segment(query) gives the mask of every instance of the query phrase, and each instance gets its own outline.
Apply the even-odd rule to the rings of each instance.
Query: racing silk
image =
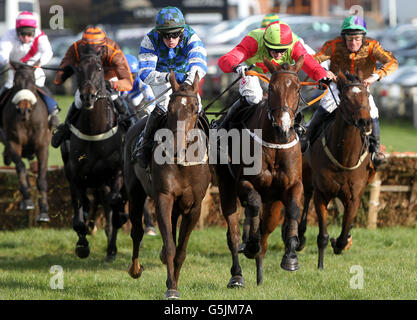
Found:
[[[316,62],[310,54],[308,54],[301,41],[296,34],[292,33],[293,39],[293,43],[283,56],[278,60],[273,59],[269,54],[267,49],[264,44],[263,35],[265,29],[261,28],[252,31],[233,49],[219,59],[218,64],[222,71],[226,73],[233,72],[234,68],[243,62],[244,62],[248,65],[255,65],[254,70],[265,74],[269,72],[263,61],[264,56],[275,64],[279,65],[284,63],[293,64],[303,55],[305,59],[302,69],[307,75],[316,81],[326,77],[327,74],[325,69]]]
[[[18,61],[26,63],[29,65],[34,65],[39,59],[39,65],[41,66],[47,64],[53,56],[53,52],[48,37],[40,30],[36,28],[34,37],[32,41],[28,43],[22,43],[19,39],[15,29],[9,29],[0,40],[0,66],[4,66],[10,61]],[[35,82],[38,87],[43,87],[45,82],[46,77],[44,71],[38,67],[35,71]],[[9,89],[13,86],[14,72],[13,70],[9,70],[8,79],[4,86]]]
[[[126,97],[132,101],[134,105],[138,105],[142,99],[146,102],[148,102],[154,99],[155,98],[152,90],[151,87],[140,80],[139,75],[134,81],[132,90],[128,92],[123,92],[123,94],[122,95]]]
[[[191,84],[194,80],[196,71],[201,79],[205,76],[207,69],[207,54],[205,46],[193,29],[187,25],[184,27],[184,33],[178,44],[175,48],[168,48],[164,43],[162,38],[154,28],[146,35],[142,41],[139,54],[139,76],[142,81],[152,86],[159,85],[166,83],[166,76],[172,69],[175,73],[177,82],[182,83],[186,80]]]
[[[133,80],[128,63],[118,44],[114,41],[106,37],[104,45],[104,51],[101,56],[104,72],[105,80],[112,80],[117,78],[117,91],[128,91],[132,90]],[[83,40],[78,40],[70,46],[60,64],[59,69],[69,65],[77,65],[80,59],[79,48],[84,45]],[[55,78],[54,82],[58,85],[63,83],[62,79],[63,71],[58,71]]]
[[[380,79],[394,72],[398,67],[398,62],[392,53],[383,49],[378,41],[367,37],[358,52],[354,53],[349,52],[342,37],[339,36],[333,40],[327,41],[318,53],[313,56],[320,63],[327,60],[330,60],[330,71],[336,74],[338,72],[350,72],[351,74],[355,74],[357,69],[362,70],[364,78],[367,78],[373,74],[378,74],[379,78]],[[377,62],[383,63],[381,67],[377,70]]]

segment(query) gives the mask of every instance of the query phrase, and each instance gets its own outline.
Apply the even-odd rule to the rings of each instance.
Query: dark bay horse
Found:
[[[369,95],[367,89],[362,82],[362,76],[360,72],[358,76],[340,73],[338,75],[337,85],[340,92],[340,105],[334,112],[334,120],[324,124],[321,134],[304,154],[305,158],[303,165],[303,180],[305,191],[304,207],[299,232],[300,239],[305,242],[304,234],[306,225],[309,200],[314,196],[314,203],[319,223],[319,231],[317,242],[319,254],[318,261],[318,268],[323,269],[324,252],[330,238],[327,232],[327,206],[330,200],[337,197],[341,200],[344,206],[344,211],[341,234],[336,240],[332,237],[331,242],[335,254],[339,254],[350,246],[351,240],[350,230],[366,187],[375,175],[375,169],[370,158],[368,151],[369,142],[368,138],[372,131],[372,120],[370,116]]]
[[[186,257],[186,250],[191,232],[198,221],[201,211],[201,203],[204,197],[211,178],[208,162],[202,157],[196,157],[196,161],[190,161],[188,152],[194,141],[190,132],[198,127],[199,119],[198,84],[199,78],[197,73],[192,86],[185,83],[178,85],[173,72],[171,72],[170,79],[171,87],[173,92],[170,97],[166,121],[162,129],[158,130],[154,139],[158,139],[158,132],[166,132],[164,143],[160,141],[153,152],[150,177],[139,165],[126,161],[124,168],[125,183],[129,201],[129,213],[132,224],[131,237],[133,242],[132,263],[129,269],[129,274],[134,278],[140,277],[143,269],[139,262],[139,248],[144,232],[142,222],[143,205],[147,194],[152,197],[155,202],[155,207],[158,224],[163,240],[163,245],[160,256],[162,262],[167,265],[166,299],[179,299],[179,293],[177,287],[181,268]],[[132,148],[136,138],[144,126],[144,121],[140,121],[128,131],[125,149],[125,159],[130,159]],[[177,244],[177,221],[181,215],[181,220]],[[161,159],[164,154],[168,156],[168,161]],[[160,152],[162,144],[167,150]],[[204,149],[206,141],[203,141],[203,146],[198,146]],[[196,132],[202,132],[199,128]],[[182,155],[186,155],[185,160]]]
[[[298,244],[298,221],[303,191],[302,176],[302,156],[299,142],[293,127],[298,107],[299,94],[301,86],[298,77],[298,73],[305,61],[302,56],[293,67],[287,64],[279,66],[265,59],[264,63],[272,74],[268,90],[268,98],[256,106],[251,107],[254,111],[247,119],[232,127],[247,130],[255,130],[251,137],[253,143],[259,145],[258,154],[255,148],[254,155],[261,163],[260,170],[255,174],[244,174],[244,164],[228,165],[217,165],[216,170],[218,178],[222,212],[228,224],[227,240],[233,263],[231,270],[232,277],[228,284],[228,288],[241,287],[245,286],[242,271],[238,258],[239,241],[240,237],[239,222],[239,214],[236,210],[236,202],[237,196],[245,207],[250,220],[250,226],[249,237],[244,250],[245,257],[256,258],[258,284],[262,284],[262,262],[266,249],[268,236],[276,227],[279,220],[281,208],[285,205],[285,218],[282,230],[282,235],[285,245],[285,253],[280,264],[284,270],[293,271],[298,269],[298,262],[295,250]],[[261,129],[261,136],[256,134],[256,129]],[[242,148],[247,148],[247,144],[241,143]],[[242,149],[241,154],[246,150]]]
[[[61,145],[61,153],[64,163],[65,173],[70,186],[71,198],[74,211],[73,228],[79,237],[75,251],[80,258],[87,258],[90,252],[89,244],[86,238],[89,228],[87,221],[89,217],[90,204],[87,194],[87,189],[92,189],[93,194],[96,198],[94,208],[100,201],[105,213],[107,222],[106,231],[108,242],[106,261],[110,261],[115,259],[117,252],[116,242],[118,229],[126,222],[127,218],[123,219],[124,209],[124,201],[122,192],[123,182],[122,170],[123,160],[122,132],[117,122],[117,118],[109,95],[106,90],[101,55],[101,51],[97,52],[87,46],[79,46],[80,61],[75,69],[82,105],[78,116],[70,127],[72,133],[70,139]]]
[[[47,181],[48,149],[52,134],[48,126],[48,116],[47,109],[44,102],[37,92],[34,73],[35,67],[17,62],[11,62],[12,67],[15,69],[14,83],[9,96],[3,107],[2,116],[2,127],[4,131],[3,143],[5,144],[4,157],[4,164],[9,165],[12,161],[15,163],[17,176],[19,181],[19,189],[23,197],[19,207],[22,210],[31,210],[35,208],[34,204],[30,197],[30,184],[28,180],[26,168],[22,158],[26,158],[30,160],[36,155],[38,162],[38,170],[36,183],[40,194],[39,205],[40,212],[37,218],[37,222],[49,222],[48,212]]]

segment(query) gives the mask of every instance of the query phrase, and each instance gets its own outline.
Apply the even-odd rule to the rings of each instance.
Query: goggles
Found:
[[[28,31],[20,31],[17,33],[21,36],[28,36],[32,37],[34,36],[34,32]]]
[[[181,36],[182,35],[182,31],[176,31],[178,32],[166,33],[162,33],[161,31],[161,36],[166,39],[175,39]]]
[[[274,49],[267,47],[268,51],[273,52],[279,54],[283,54],[288,50],[287,48],[281,49]]]

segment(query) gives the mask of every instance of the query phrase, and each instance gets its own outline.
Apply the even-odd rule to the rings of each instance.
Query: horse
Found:
[[[117,122],[117,118],[111,98],[106,89],[103,67],[101,57],[103,50],[96,51],[88,45],[79,47],[79,64],[73,68],[77,77],[78,87],[82,104],[77,117],[70,126],[71,134],[70,139],[61,144],[61,154],[64,164],[64,171],[69,184],[74,215],[73,220],[73,230],[79,235],[75,250],[77,256],[81,258],[87,258],[91,252],[86,236],[94,226],[89,216],[90,202],[86,192],[91,188],[94,198],[94,215],[98,202],[102,204],[107,221],[106,232],[108,241],[106,261],[112,261],[116,258],[117,252],[116,242],[118,230],[127,220],[127,216],[124,212],[124,207],[127,197],[123,191],[123,134]]]
[[[298,244],[298,221],[303,191],[302,176],[302,155],[299,141],[293,127],[295,118],[298,108],[299,94],[301,85],[297,74],[305,61],[302,56],[293,67],[288,64],[277,65],[264,58],[264,63],[271,73],[267,99],[262,101],[256,106],[248,107],[251,113],[247,116],[244,111],[236,115],[240,121],[232,119],[234,123],[230,127],[246,130],[254,141],[259,147],[259,153],[254,153],[261,163],[259,172],[246,175],[244,171],[245,164],[239,163],[234,165],[222,164],[216,165],[222,212],[227,222],[227,243],[232,256],[231,278],[227,284],[228,288],[244,287],[244,280],[238,257],[240,235],[239,224],[239,214],[236,210],[236,200],[238,196],[241,203],[245,208],[245,212],[250,222],[250,229],[248,238],[243,252],[248,259],[256,258],[257,276],[257,285],[262,284],[263,260],[266,250],[268,237],[278,224],[281,208],[285,205],[285,217],[282,229],[282,235],[285,245],[285,252],[281,261],[281,266],[284,270],[293,271],[299,269],[298,260],[295,250]],[[261,129],[262,137],[256,134],[256,129]],[[244,149],[249,144],[241,142]],[[241,155],[246,150],[241,150]],[[255,130],[254,134],[249,130]]]
[[[139,262],[139,248],[144,232],[142,222],[143,207],[147,194],[155,201],[155,209],[158,225],[163,241],[163,245],[160,255],[161,261],[166,264],[167,272],[165,299],[179,299],[178,282],[181,268],[186,257],[186,251],[190,235],[199,219],[201,211],[201,204],[211,179],[211,175],[208,163],[204,156],[198,157],[193,161],[188,161],[189,150],[194,140],[190,138],[192,129],[197,129],[202,117],[199,113],[198,90],[199,77],[197,73],[192,86],[186,83],[178,84],[175,78],[175,74],[171,71],[169,78],[172,90],[165,121],[162,121],[162,129],[158,129],[155,139],[159,141],[153,151],[152,162],[149,168],[150,174],[136,163],[125,161],[124,168],[125,183],[129,202],[129,216],[132,224],[131,235],[133,244],[132,261],[128,271],[129,275],[134,278],[140,278],[143,268]],[[135,140],[143,129],[146,120],[144,119],[130,129],[127,134],[125,149],[125,159],[130,159]],[[162,131],[173,135],[166,134],[165,144],[157,134]],[[177,222],[181,215],[181,221],[179,230],[178,245],[176,236]],[[159,159],[163,154],[167,154],[169,161],[163,161]],[[160,152],[162,146],[167,146],[167,150]],[[184,161],[184,154],[188,155]],[[206,125],[208,130],[208,123],[204,121]],[[206,146],[199,145],[202,149]],[[198,129],[200,133],[205,131]]]
[[[48,197],[47,172],[49,145],[52,135],[52,133],[48,125],[48,115],[46,105],[38,93],[35,81],[35,77],[34,73],[36,65],[32,66],[17,62],[10,62],[14,70],[15,68],[14,83],[4,104],[2,115],[2,126],[4,131],[1,139],[5,146],[4,154],[4,164],[9,165],[14,162],[19,183],[19,189],[22,195],[22,200],[19,205],[19,210],[33,210],[35,206],[30,196],[30,183],[28,179],[25,163],[23,162],[22,157],[31,160],[36,156],[38,163],[36,185],[40,194],[39,205],[39,214],[37,217],[37,222],[49,222],[48,209]]]
[[[350,232],[361,198],[365,191],[366,187],[372,180],[376,172],[368,151],[369,143],[369,137],[372,132],[372,120],[370,115],[369,96],[368,90],[363,83],[362,72],[355,75],[339,72],[337,81],[337,85],[340,93],[340,104],[334,112],[334,118],[329,122],[325,122],[318,137],[304,153],[303,170],[303,180],[305,191],[304,207],[299,227],[300,247],[296,250],[301,250],[304,246],[309,202],[313,196],[315,209],[318,216],[319,232],[317,237],[318,253],[318,268],[323,270],[324,253],[330,237],[327,232],[327,206],[330,200],[337,197],[343,202],[344,210],[341,234],[337,239],[330,239],[335,254],[339,254],[350,247],[352,240]]]

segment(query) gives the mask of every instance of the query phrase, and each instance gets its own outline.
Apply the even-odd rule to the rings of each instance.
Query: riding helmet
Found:
[[[360,34],[364,35],[367,33],[367,29],[365,20],[358,16],[349,16],[343,21],[341,33],[343,35],[353,35]]]
[[[264,42],[266,47],[270,49],[285,49],[290,48],[293,43],[293,38],[291,29],[288,24],[284,23],[280,21],[275,21],[277,22],[270,23],[265,30],[263,37]]]
[[[181,11],[175,7],[169,6],[161,9],[158,13],[156,17],[156,30],[166,32],[164,31],[174,32],[181,31],[185,26],[185,20],[183,15]]]
[[[100,28],[96,26],[88,26],[85,30],[82,37],[82,41],[85,43],[92,45],[100,45],[104,44],[106,36],[105,32]]]

